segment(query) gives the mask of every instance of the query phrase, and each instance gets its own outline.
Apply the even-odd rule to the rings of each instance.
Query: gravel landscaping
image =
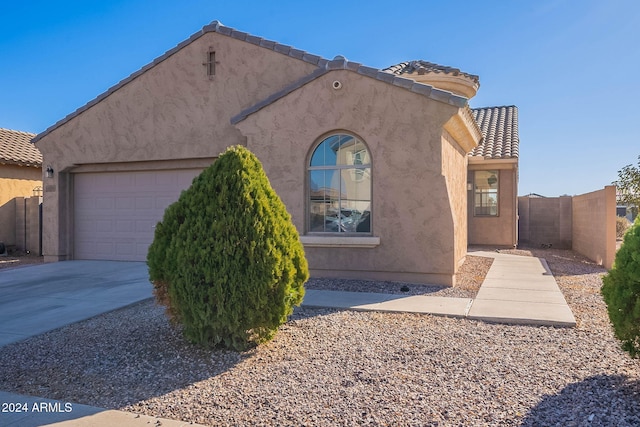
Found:
[[[411,295],[424,295],[442,297],[474,298],[493,262],[492,258],[468,255],[459,270],[457,276],[457,282],[455,287],[441,286],[430,286],[396,282],[335,279],[310,279],[305,286],[308,289],[331,290],[337,290],[353,292],[366,292]]]
[[[0,256],[0,269],[15,268],[30,265],[43,263],[43,257],[35,255],[12,251],[6,256]]]
[[[258,425],[333,426],[337,425],[416,426],[640,426],[640,360],[633,360],[620,350],[611,329],[599,290],[604,269],[570,251],[533,249],[501,250],[501,252],[545,257],[578,321],[577,328],[513,326],[416,314],[360,312],[302,308],[281,329],[273,341],[245,353],[201,350],[185,342],[178,331],[168,324],[162,309],[150,300],[2,348],[0,352],[0,390],[15,392],[209,425]],[[458,280],[463,292],[472,292],[479,273],[486,270],[487,259],[470,259]],[[399,292],[397,284],[342,281],[345,290],[358,290],[365,284],[378,292],[390,289]],[[417,289],[409,284],[410,292],[426,292],[432,295],[455,296],[456,289]],[[341,281],[312,281],[313,288],[339,289]]]

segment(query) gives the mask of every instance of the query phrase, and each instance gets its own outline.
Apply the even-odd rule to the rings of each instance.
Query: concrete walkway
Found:
[[[145,263],[100,261],[68,261],[0,271],[0,347],[73,323],[153,297]],[[475,299],[393,295],[368,293],[307,290],[303,305],[347,309],[422,313],[513,324],[544,325],[567,327],[575,326],[575,319],[545,262],[537,258],[509,255],[492,252],[473,252],[472,255],[491,257],[495,259]],[[0,412],[0,425],[28,427],[45,425],[69,427],[110,426],[114,425],[137,426],[161,425],[167,427],[195,425],[179,421],[169,420],[36,397],[0,392],[0,404],[20,404],[21,413],[14,405],[12,412]]]
[[[511,324],[540,325],[563,327],[574,327],[576,323],[575,319],[545,261],[538,258],[479,251],[470,254],[478,256],[491,257],[494,261],[475,299],[422,296],[410,296],[352,292],[307,290],[303,305],[308,306],[358,310],[422,313]]]
[[[494,261],[472,305],[467,317],[471,319],[512,324],[539,325],[566,327],[572,327],[576,326],[576,321],[545,260],[540,258],[485,252],[474,252],[473,255],[493,257]]]

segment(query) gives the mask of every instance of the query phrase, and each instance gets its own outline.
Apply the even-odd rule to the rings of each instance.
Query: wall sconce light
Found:
[[[52,169],[51,165],[47,165],[47,167],[45,173],[46,178],[53,178],[54,172],[53,167]]]

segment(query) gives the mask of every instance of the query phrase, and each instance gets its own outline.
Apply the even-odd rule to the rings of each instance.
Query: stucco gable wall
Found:
[[[227,146],[245,143],[245,138],[230,123],[230,118],[246,108],[313,71],[316,66],[259,46],[216,33],[207,33],[186,45],[165,59],[130,80],[111,89],[108,96],[102,95],[43,135],[36,144],[44,156],[44,164],[53,166],[54,176],[44,181],[43,250],[47,261],[68,259],[72,254],[73,228],[73,172],[77,165],[104,167],[108,171],[113,164],[128,164],[138,168],[142,162],[169,160],[176,166],[184,166],[191,159],[209,159],[217,157]],[[216,74],[212,79],[207,76],[205,64],[210,47],[216,51]]]
[[[50,164],[59,172],[74,164],[140,161],[187,158],[215,157],[229,145],[243,143],[243,138],[230,124],[230,117],[312,71],[315,67],[310,64],[255,45],[216,33],[207,33],[123,86],[101,101],[43,137],[37,144]],[[204,64],[210,47],[216,52],[216,75],[211,79],[207,76]]]
[[[453,275],[454,231],[446,179],[442,173],[442,125],[457,112],[456,108],[352,72],[341,70],[330,72],[243,120],[237,126],[247,138],[247,145],[260,159],[272,184],[285,203],[299,232],[305,235],[306,219],[306,166],[314,145],[329,133],[343,130],[355,133],[368,145],[372,156],[373,202],[372,225],[374,236],[380,237],[380,246],[373,248],[330,248],[306,247],[306,253],[313,271],[322,275],[376,277],[375,272],[385,272],[388,279],[450,284]],[[340,81],[343,85],[338,91],[332,88],[333,81]]]

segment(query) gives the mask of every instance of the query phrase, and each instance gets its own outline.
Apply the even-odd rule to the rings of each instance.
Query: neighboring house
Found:
[[[515,242],[517,158],[517,119],[515,106],[471,110],[467,104],[478,88],[478,77],[454,69],[416,60],[378,71],[338,56],[333,61],[213,23],[33,139],[55,173],[45,181],[44,250],[45,261],[80,259],[145,260],[155,225],[167,207],[203,168],[211,164],[226,147],[242,143],[258,156],[272,185],[286,205],[302,238],[312,275],[390,280],[454,285],[456,271],[465,258],[468,242],[512,246]]]
[[[621,217],[627,218],[630,222],[634,222],[638,214],[638,207],[634,205],[616,205],[616,216]]]
[[[634,222],[638,214],[639,209],[635,204],[631,203],[626,203],[622,201],[632,199],[636,200],[640,198],[632,193],[630,194],[634,197],[629,197],[619,189],[617,189],[616,196],[617,204],[616,211],[616,215],[620,217],[626,217],[630,222]]]
[[[38,149],[30,142],[36,134],[0,128],[0,242],[13,247],[22,236],[16,236],[16,198],[27,198],[37,195],[42,196],[42,156]]]

